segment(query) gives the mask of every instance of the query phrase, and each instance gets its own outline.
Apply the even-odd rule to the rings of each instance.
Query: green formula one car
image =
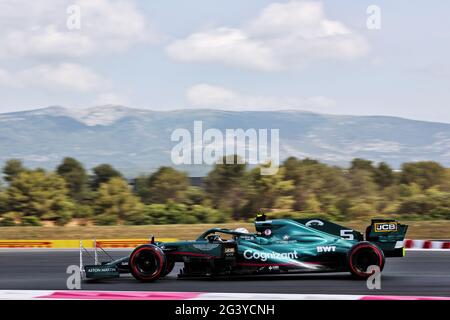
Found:
[[[253,274],[299,272],[349,272],[357,278],[365,279],[371,275],[376,268],[383,269],[387,257],[404,257],[404,239],[408,225],[403,225],[393,220],[373,220],[364,235],[359,232],[322,219],[281,219],[267,220],[264,215],[259,215],[255,221],[256,234],[241,228],[235,230],[216,228],[210,229],[201,234],[196,240],[164,243],[151,241],[147,244],[138,246],[129,256],[95,265],[87,265],[83,268],[85,277],[89,279],[112,278],[124,273],[130,273],[138,280],[146,282],[153,281],[170,273],[173,269],[176,262],[184,263],[178,277],[208,277]]]

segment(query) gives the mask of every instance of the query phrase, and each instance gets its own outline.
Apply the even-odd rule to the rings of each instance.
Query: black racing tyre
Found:
[[[164,271],[161,276],[163,277],[166,276],[171,273],[175,265],[175,261],[174,260],[169,258],[170,259],[167,259],[166,263],[166,267]]]
[[[144,282],[150,282],[156,280],[162,276],[166,267],[166,257],[163,251],[158,247],[149,243],[148,245],[142,245],[134,249],[130,256],[129,261],[130,269],[133,276],[138,280]]]
[[[369,242],[360,242],[353,246],[350,250],[347,257],[347,261],[349,270],[354,277],[358,279],[366,279],[372,275],[374,271],[368,271],[369,266],[375,265],[379,267],[381,273],[382,269],[383,270],[385,262],[385,258],[382,250],[375,245]]]

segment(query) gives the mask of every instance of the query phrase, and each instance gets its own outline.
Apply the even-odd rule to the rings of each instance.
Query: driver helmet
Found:
[[[248,234],[250,232],[245,228],[238,228],[234,230],[236,232]]]

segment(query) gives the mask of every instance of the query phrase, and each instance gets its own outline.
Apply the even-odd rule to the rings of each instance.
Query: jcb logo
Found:
[[[388,232],[397,231],[397,224],[396,222],[392,222],[390,223],[375,223],[375,232]]]
[[[335,246],[318,246],[317,248],[317,252],[319,253],[326,252],[335,252],[336,248]]]

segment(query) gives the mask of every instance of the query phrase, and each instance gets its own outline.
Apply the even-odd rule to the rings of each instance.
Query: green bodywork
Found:
[[[235,230],[216,228],[207,230],[195,240],[164,243],[157,242],[153,244],[162,249],[168,262],[184,262],[181,276],[195,276],[221,274],[236,274],[289,271],[306,272],[333,272],[348,271],[347,261],[349,252],[355,245],[364,240],[364,235],[358,232],[322,219],[302,219],[298,220],[282,219],[255,221],[255,233],[239,232]],[[404,252],[403,240],[408,227],[391,220],[373,220],[371,224],[366,231],[366,240],[381,249],[386,257],[403,256]],[[128,256],[120,259],[104,263],[96,268],[96,272],[90,272],[92,265],[85,268],[87,278],[101,278],[107,276],[116,277],[120,273],[130,272],[128,264]],[[106,272],[98,271],[102,268],[113,268]],[[381,230],[375,231],[375,226]],[[115,267],[118,272],[112,272]]]

